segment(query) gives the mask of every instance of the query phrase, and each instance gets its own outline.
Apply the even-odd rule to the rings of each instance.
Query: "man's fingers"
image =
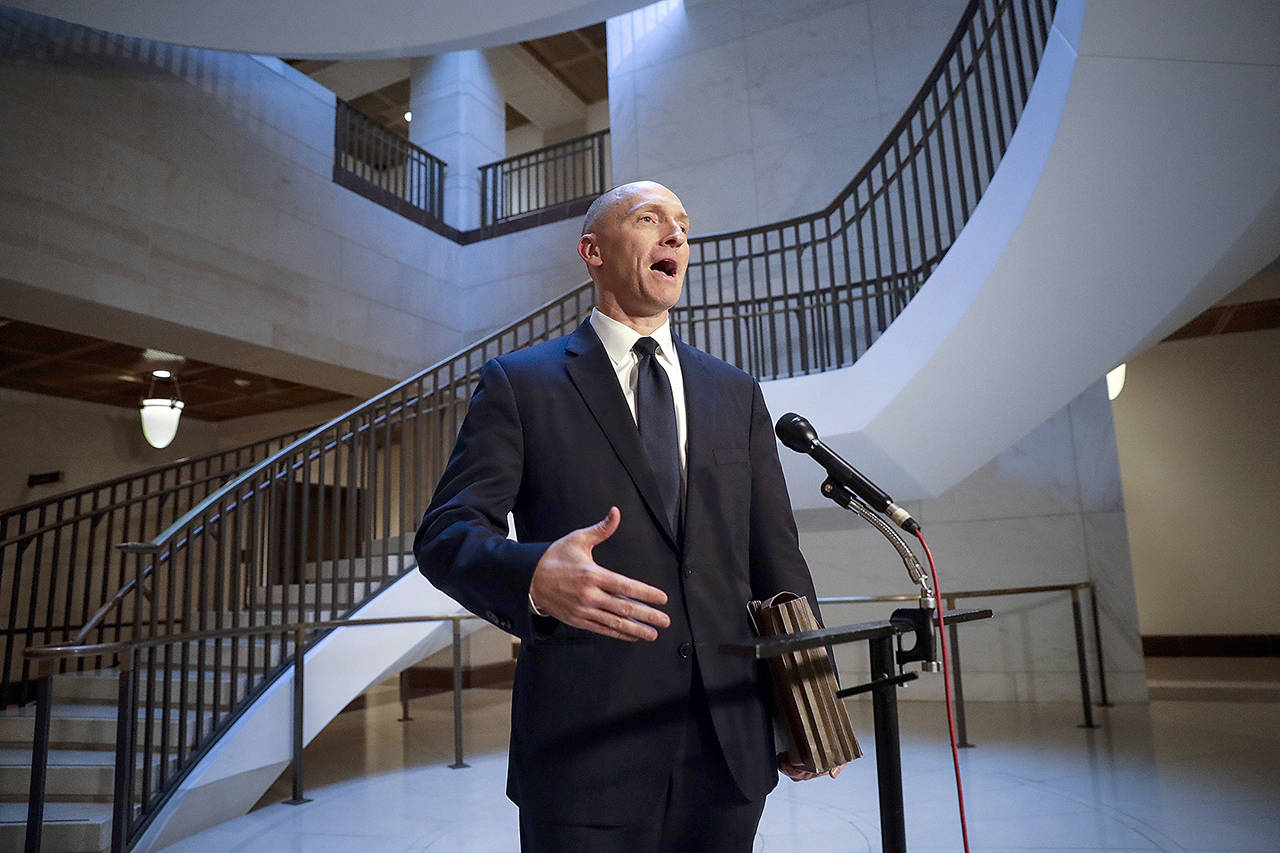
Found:
[[[607,636],[631,642],[639,640],[650,641],[657,639],[657,631],[652,627],[603,611],[599,611],[591,616],[570,623],[577,627]]]
[[[598,585],[604,591],[617,596],[622,596],[642,603],[656,605],[665,605],[668,600],[666,593],[661,589],[604,568],[600,566],[601,571],[599,576]]]
[[[616,506],[612,506],[607,514],[600,522],[581,529],[577,532],[582,534],[587,548],[590,549],[606,540],[616,532],[620,523],[620,511]]]

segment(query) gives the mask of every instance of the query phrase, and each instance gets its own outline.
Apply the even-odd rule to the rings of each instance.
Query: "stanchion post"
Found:
[[[974,748],[974,744],[968,741],[962,675],[962,670],[957,626],[952,622],[947,627],[954,693],[954,702],[959,748]],[[954,612],[956,604],[956,598],[947,596],[944,600],[945,610]]]
[[[462,698],[461,630],[461,618],[456,616],[451,619],[452,625],[452,653],[453,687],[454,740],[455,748],[455,762],[448,766],[453,769],[469,767],[463,759]]]
[[[24,853],[41,853],[43,821],[46,792],[46,776],[50,734],[52,695],[51,685],[53,664],[40,659],[37,663],[35,732],[33,741]]]
[[[398,680],[399,700],[402,707],[402,716],[397,720],[401,722],[412,721],[413,718],[409,716],[409,698],[407,678],[408,669],[399,671]]]
[[[1088,728],[1097,728],[1093,717],[1089,683],[1087,657],[1085,646],[1083,623],[1078,587],[1070,590],[1074,624],[1081,697],[1084,715],[1084,723],[1079,727]]]
[[[294,665],[292,723],[292,797],[285,804],[297,805],[311,801],[304,796],[304,781],[303,752],[305,627],[299,623],[294,630],[295,661]]]
[[[114,769],[111,841],[111,853],[126,853],[136,758],[136,713],[134,708],[135,688],[135,649],[127,646],[119,655],[119,666],[115,765]]]
[[[874,688],[872,693],[882,844],[883,853],[906,853],[905,821],[902,790],[902,777],[895,684],[886,684]],[[868,641],[872,682],[893,677],[894,666],[892,636],[872,637]]]
[[[1096,587],[1093,582],[1089,580],[1088,585],[1090,596],[1091,613],[1095,644],[1096,660],[1098,668],[1101,699],[1100,705],[1106,707],[1110,706],[1107,689],[1099,615],[1097,592]]]

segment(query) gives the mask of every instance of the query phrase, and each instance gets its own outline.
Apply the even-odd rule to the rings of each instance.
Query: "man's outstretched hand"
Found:
[[[804,781],[814,779],[824,775],[836,778],[846,765],[838,765],[821,774],[807,771],[792,762],[789,753],[783,753],[778,756],[779,770],[793,781]]]
[[[669,616],[649,605],[666,605],[668,596],[661,590],[595,564],[591,549],[613,535],[620,523],[620,510],[612,506],[606,517],[596,524],[573,531],[550,545],[536,565],[530,588],[530,598],[539,610],[567,624],[607,636],[628,641],[657,639],[657,629],[670,626]]]

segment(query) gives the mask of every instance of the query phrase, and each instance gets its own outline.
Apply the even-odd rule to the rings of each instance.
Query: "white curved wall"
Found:
[[[351,0],[259,0],[250,4],[236,0],[131,0],[127,2],[103,3],[92,0],[19,0],[10,5],[111,32],[202,48],[297,58],[373,58],[419,56],[466,48],[486,47],[540,37],[585,26],[646,4],[643,0],[474,0],[468,3],[443,0],[386,0],[372,5]]]
[[[1234,288],[1273,258],[1280,239],[1280,66],[1274,46],[1280,39],[1280,17],[1268,3],[1156,5],[1089,0],[1076,48],[1073,20],[1082,4],[1060,3],[1055,31],[1014,141],[970,222],[918,296],[867,353],[849,369],[770,383],[766,395],[774,411],[822,411],[814,426],[896,497],[909,500],[941,494],[1053,414],[1111,368],[1157,341]],[[801,459],[786,460],[800,506],[820,504],[809,484],[815,476]]]

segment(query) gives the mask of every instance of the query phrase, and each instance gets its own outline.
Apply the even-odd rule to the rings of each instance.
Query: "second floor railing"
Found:
[[[444,174],[446,163],[403,137],[385,128],[373,119],[339,98],[335,120],[333,180],[338,183],[408,218],[425,225],[438,225],[444,222]]]
[[[609,130],[605,129],[479,167],[481,182],[481,228],[541,214],[561,214],[558,218],[583,213],[589,202],[609,188],[610,174]],[[557,210],[575,202],[583,203],[571,210]]]

